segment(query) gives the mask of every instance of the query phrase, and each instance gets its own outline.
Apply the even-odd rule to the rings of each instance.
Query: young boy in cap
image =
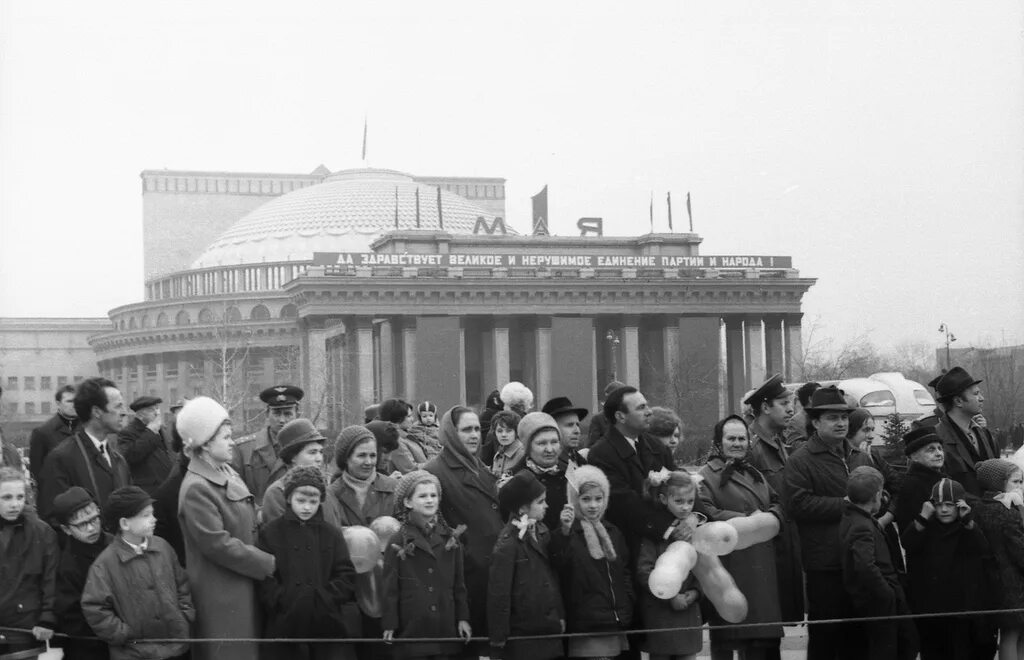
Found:
[[[260,598],[266,617],[265,638],[332,638],[361,636],[358,610],[355,603],[354,583],[355,572],[346,543],[339,529],[325,521],[321,508],[326,488],[321,470],[315,465],[293,466],[283,478],[283,494],[288,507],[282,515],[269,522],[260,530],[258,547],[276,557],[276,571],[260,587]],[[356,657],[351,645],[327,642],[311,644],[285,643],[264,645],[261,657],[287,659],[298,653],[300,658],[350,660]]]
[[[110,494],[103,511],[104,527],[116,537],[102,552],[90,568],[81,603],[85,619],[98,637],[109,644],[111,660],[159,660],[182,657],[189,649],[188,642],[139,642],[140,639],[186,639],[190,637],[190,624],[195,617],[188,581],[171,546],[161,538],[153,535],[155,524],[152,499],[138,486],[121,487]]]
[[[558,638],[507,641],[509,635],[558,635],[565,631],[565,615],[557,578],[550,564],[548,553],[550,533],[542,521],[547,509],[545,488],[530,470],[522,470],[512,477],[499,488],[498,496],[501,513],[507,523],[499,536],[492,555],[487,598],[487,613],[491,650],[488,656],[508,660],[546,660],[564,656],[563,642]]]
[[[991,589],[987,581],[985,564],[991,561],[991,551],[984,534],[971,517],[971,509],[965,500],[966,492],[960,483],[948,478],[941,478],[934,485],[927,500],[922,503],[918,513],[901,534],[907,558],[909,603],[912,611],[918,614],[988,609],[987,599]],[[947,658],[979,659],[992,657],[995,651],[992,626],[981,616],[921,618],[915,621],[919,636],[921,660],[943,660]]]
[[[853,470],[847,481],[847,504],[839,528],[841,541],[843,582],[856,616],[871,617],[902,615],[910,613],[885,537],[874,517],[881,507],[883,480],[881,473],[873,467],[862,466]],[[872,621],[865,624],[867,643],[867,657],[874,659],[912,660],[917,655],[916,629],[909,620],[902,619],[895,621]]]
[[[53,514],[63,533],[67,536],[60,558],[57,575],[55,607],[58,632],[75,637],[90,637],[94,635],[82,612],[81,599],[91,565],[112,540],[111,535],[103,531],[100,510],[92,495],[82,487],[74,486],[57,496],[53,505]],[[106,642],[71,638],[62,641],[61,646],[66,657],[85,660],[108,660],[109,652]]]

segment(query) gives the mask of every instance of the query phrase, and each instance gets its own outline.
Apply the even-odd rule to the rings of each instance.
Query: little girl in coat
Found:
[[[684,582],[678,595],[666,600],[655,597],[648,586],[649,577],[658,558],[676,538],[674,534],[672,538],[657,542],[645,538],[641,542],[637,563],[638,587],[641,591],[640,610],[644,629],[682,628],[695,629],[648,633],[642,647],[650,656],[650,660],[687,660],[695,658],[703,643],[701,626],[702,621],[699,603],[700,594],[695,576],[691,573]],[[685,471],[675,471],[670,473],[665,481],[652,489],[650,495],[660,507],[671,513],[677,521],[674,526],[690,527],[690,534],[696,525],[696,515],[692,513],[697,494],[697,482]]]
[[[508,660],[548,660],[564,657],[563,641],[556,637],[538,639],[508,640],[508,636],[559,635],[565,631],[565,617],[558,581],[548,559],[550,532],[541,520],[547,508],[545,487],[531,471],[525,469],[507,480],[497,494],[502,515],[508,522],[500,534],[492,554],[487,599],[488,628],[490,639],[490,658]]]
[[[568,475],[567,494],[568,501],[560,517],[560,530],[552,535],[551,549],[552,563],[562,577],[562,590],[566,609],[567,633],[594,633],[585,637],[569,637],[567,657],[586,658],[614,658],[629,647],[623,632],[632,624],[634,600],[633,585],[626,542],[618,528],[602,519],[607,508],[610,488],[606,475],[597,467],[585,464]]]
[[[401,477],[395,493],[395,515],[403,522],[384,554],[382,636],[387,643],[404,638],[462,638],[468,642],[471,636],[469,609],[463,573],[463,550],[458,538],[464,529],[452,530],[439,514],[441,495],[441,485],[434,475],[423,470],[415,470]],[[396,646],[395,657],[401,660],[458,655],[462,647],[458,642],[407,642]]]

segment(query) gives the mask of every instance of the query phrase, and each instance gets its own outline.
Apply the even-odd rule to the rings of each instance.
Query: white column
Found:
[[[552,331],[550,317],[539,317],[535,331],[536,351],[536,378],[535,407],[540,408],[551,396],[552,352],[551,335]]]
[[[403,320],[402,333],[403,367],[403,391],[407,401],[416,401],[416,362],[417,358],[416,347],[416,323],[414,317],[408,317]]]
[[[627,320],[622,329],[622,375],[620,381],[638,388],[640,375],[639,366],[639,328],[636,320]]]
[[[752,389],[758,387],[765,381],[764,339],[761,316],[747,316],[744,321],[744,336],[747,365],[746,371],[747,377],[747,388]]]
[[[495,381],[492,386],[499,389],[510,381],[510,338],[509,321],[507,317],[496,317],[493,322],[494,323],[492,335],[495,375]]]

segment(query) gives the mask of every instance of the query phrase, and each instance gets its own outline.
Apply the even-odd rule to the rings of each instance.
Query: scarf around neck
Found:
[[[724,485],[730,481],[735,473],[745,474],[756,483],[763,483],[764,479],[760,472],[749,463],[747,456],[740,458],[725,457],[721,444],[713,444],[711,451],[711,458],[716,458],[722,461],[725,465],[722,471],[721,480],[721,484]]]
[[[615,561],[617,557],[613,543],[604,525],[600,520],[596,521],[592,521],[581,518],[580,523],[586,545],[590,556],[594,559],[606,559],[610,561]]]
[[[368,493],[370,487],[377,476],[376,472],[366,479],[361,479],[350,474],[347,470],[341,471],[341,477],[343,481],[355,494],[360,509],[364,509]]]

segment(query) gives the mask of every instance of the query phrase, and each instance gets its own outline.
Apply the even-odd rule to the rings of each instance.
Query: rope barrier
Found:
[[[555,639],[566,639],[583,637],[644,634],[702,630],[706,627],[722,630],[772,626],[791,627],[801,626],[907,620],[930,618],[972,617],[1024,613],[1024,608],[977,610],[933,613],[917,613],[898,615],[789,621],[783,621],[672,627],[612,631],[509,636],[507,641]],[[159,638],[131,640],[131,643],[179,643],[186,642],[195,644],[214,643],[346,643],[358,644],[379,643],[391,644],[451,642],[455,643],[488,642],[490,638],[473,636],[468,640],[458,637],[438,637],[394,638],[393,642],[386,642],[379,637],[369,638]],[[98,641],[96,637],[69,635],[62,633],[54,633],[55,638]],[[31,629],[12,628],[0,626],[0,632],[15,632],[31,634]]]

